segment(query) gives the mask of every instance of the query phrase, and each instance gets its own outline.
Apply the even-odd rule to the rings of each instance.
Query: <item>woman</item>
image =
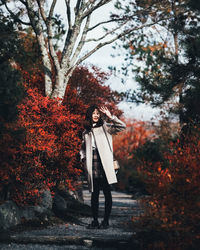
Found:
[[[85,164],[88,180],[89,188],[91,192],[91,205],[93,220],[88,226],[87,228],[90,229],[100,228],[105,229],[109,227],[109,219],[112,207],[112,200],[110,184],[117,183],[116,174],[113,165],[112,139],[112,134],[116,134],[116,133],[125,129],[126,125],[115,116],[111,114],[109,110],[105,107],[99,108],[95,105],[88,107],[86,114],[85,121],[86,119],[85,129],[83,133],[83,138],[82,145],[80,153],[81,159]],[[100,189],[102,189],[105,197],[105,207],[104,218],[100,225],[98,221],[99,195]],[[103,122],[100,111],[101,112],[106,115],[110,122],[110,123]]]

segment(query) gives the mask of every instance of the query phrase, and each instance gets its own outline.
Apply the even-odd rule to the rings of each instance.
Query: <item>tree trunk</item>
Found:
[[[58,98],[56,97],[63,99],[65,94],[65,75],[63,71],[64,70],[59,70],[61,71],[57,72],[56,78],[56,82],[53,92],[52,90],[52,94],[51,97],[54,98]]]

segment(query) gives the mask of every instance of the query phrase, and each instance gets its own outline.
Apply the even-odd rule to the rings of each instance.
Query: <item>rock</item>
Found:
[[[42,217],[43,218],[47,218],[47,215],[51,215],[52,213],[51,211],[53,202],[51,194],[49,190],[44,190],[46,191],[41,192],[41,200],[39,204],[40,205],[34,206],[25,207],[23,208],[18,206],[12,201],[7,201],[1,205],[0,206],[0,230],[5,230],[9,228],[17,225],[21,223],[24,219],[27,221],[37,219]]]
[[[0,206],[0,230],[5,230],[20,223],[21,221],[21,212],[18,206],[12,201],[6,201],[5,203]]]
[[[60,210],[62,211],[67,209],[67,202],[62,196],[57,193],[56,194],[53,201],[53,210]]]
[[[52,209],[53,200],[51,194],[52,193],[48,190],[46,190],[41,193],[41,200],[38,206],[34,206],[34,210],[37,216],[37,214],[42,214],[47,212]]]
[[[33,220],[35,217],[35,211],[34,207],[35,206],[31,207],[20,208],[20,214],[21,218],[26,218],[24,219],[28,221],[29,220]]]
[[[80,224],[80,221],[76,218],[79,217],[80,215],[84,216],[87,216],[91,214],[91,210],[89,206],[79,201],[72,196],[68,191],[62,190],[57,190],[53,200],[53,205],[52,210],[56,216],[62,219]]]
[[[82,203],[84,203],[83,196],[83,192],[82,188],[78,188],[78,189],[73,191],[69,191],[69,193],[73,198]]]
[[[41,199],[40,206],[41,206],[47,209],[52,209],[52,203],[53,201],[52,196],[50,190],[44,190],[41,195]]]

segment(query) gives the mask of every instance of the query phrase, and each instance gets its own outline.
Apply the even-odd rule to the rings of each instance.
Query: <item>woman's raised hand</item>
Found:
[[[107,107],[103,106],[102,107],[101,106],[99,110],[103,113],[109,118],[110,118],[111,120],[112,116],[110,112]]]

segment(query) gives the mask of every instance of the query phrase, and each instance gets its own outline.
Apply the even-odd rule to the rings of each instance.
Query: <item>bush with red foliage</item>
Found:
[[[144,145],[147,140],[151,140],[154,136],[154,132],[152,128],[148,124],[144,122],[130,119],[124,121],[126,124],[126,130],[123,131],[115,136],[114,137],[114,152],[116,159],[120,162],[121,168],[118,175],[119,182],[116,187],[124,191],[125,190],[132,193],[135,192],[145,192],[145,188],[142,179],[137,170],[140,163],[140,159],[135,155],[136,150],[143,145]]]
[[[101,70],[97,67],[93,65],[90,69],[85,66],[78,66],[75,70],[69,82],[69,85],[66,91],[65,98],[64,102],[68,103],[69,97],[69,92],[74,91],[76,92],[76,98],[82,101],[87,107],[91,105],[95,104],[99,106],[106,105],[113,114],[120,116],[123,112],[116,106],[121,100],[120,94],[115,91],[112,91],[109,86],[104,85],[106,81],[109,77],[109,74]],[[75,103],[75,107],[77,106]]]
[[[17,122],[14,124],[7,124],[8,128],[13,131],[12,135],[5,134],[1,145],[2,153],[4,157],[1,164],[1,183],[0,190],[9,185],[10,197],[20,205],[31,204],[35,204],[38,200],[40,190],[48,188],[52,191],[57,181],[64,180],[69,189],[73,189],[75,185],[75,181],[80,173],[80,165],[77,158],[80,146],[80,140],[79,135],[82,129],[82,122],[86,109],[95,99],[90,100],[90,95],[93,94],[89,90],[87,95],[84,95],[86,104],[84,104],[81,97],[77,93],[77,89],[73,88],[69,84],[66,90],[65,98],[61,105],[60,100],[52,99],[44,96],[42,88],[43,84],[43,78],[41,74],[38,74],[36,69],[30,73],[23,70],[18,66],[18,69],[22,72],[24,83],[27,93],[26,97],[18,107],[19,115]],[[101,84],[85,75],[87,79],[85,85],[93,81],[95,83],[93,89],[101,89]],[[103,104],[108,97],[105,95],[101,103]],[[23,131],[20,135],[18,131]],[[116,106],[113,106],[116,111]],[[90,74],[91,77],[94,75]]]
[[[5,152],[6,156],[12,158],[8,165],[6,162],[6,158],[3,162],[1,174],[1,186],[8,184],[12,187],[10,191],[10,197],[20,205],[30,204],[34,204],[37,200],[41,189],[48,189],[52,190],[57,181],[63,180],[69,189],[73,189],[73,183],[76,178],[81,172],[77,159],[78,151],[79,153],[80,141],[78,134],[80,129],[81,119],[79,115],[72,114],[67,107],[60,104],[59,100],[47,98],[43,96],[35,89],[27,89],[27,96],[19,106],[18,104],[19,114],[17,123],[15,126],[16,129],[21,128],[25,129],[24,138],[20,141],[16,141],[16,137],[10,138],[4,138],[2,142],[8,141],[4,148],[10,152]]]
[[[121,162],[125,164],[129,161],[129,160],[134,158],[134,151],[139,147],[143,145],[148,140],[149,140],[153,137],[154,133],[153,129],[148,126],[148,124],[142,121],[133,120],[131,119],[127,119],[126,121],[125,119],[126,126],[126,130],[125,130],[119,134],[114,138],[114,150],[116,158]]]
[[[168,240],[162,242],[163,246],[161,249],[187,249],[191,247],[193,249],[198,246],[199,240],[200,216],[200,187],[199,183],[200,177],[200,170],[199,166],[200,160],[200,130],[196,129],[193,134],[183,140],[178,140],[169,144],[164,155],[165,162],[151,162],[145,161],[139,170],[146,176],[145,180],[148,190],[151,195],[149,198],[144,200],[145,207],[146,207],[144,215],[140,221],[143,226],[152,230],[166,232],[169,236]]]

